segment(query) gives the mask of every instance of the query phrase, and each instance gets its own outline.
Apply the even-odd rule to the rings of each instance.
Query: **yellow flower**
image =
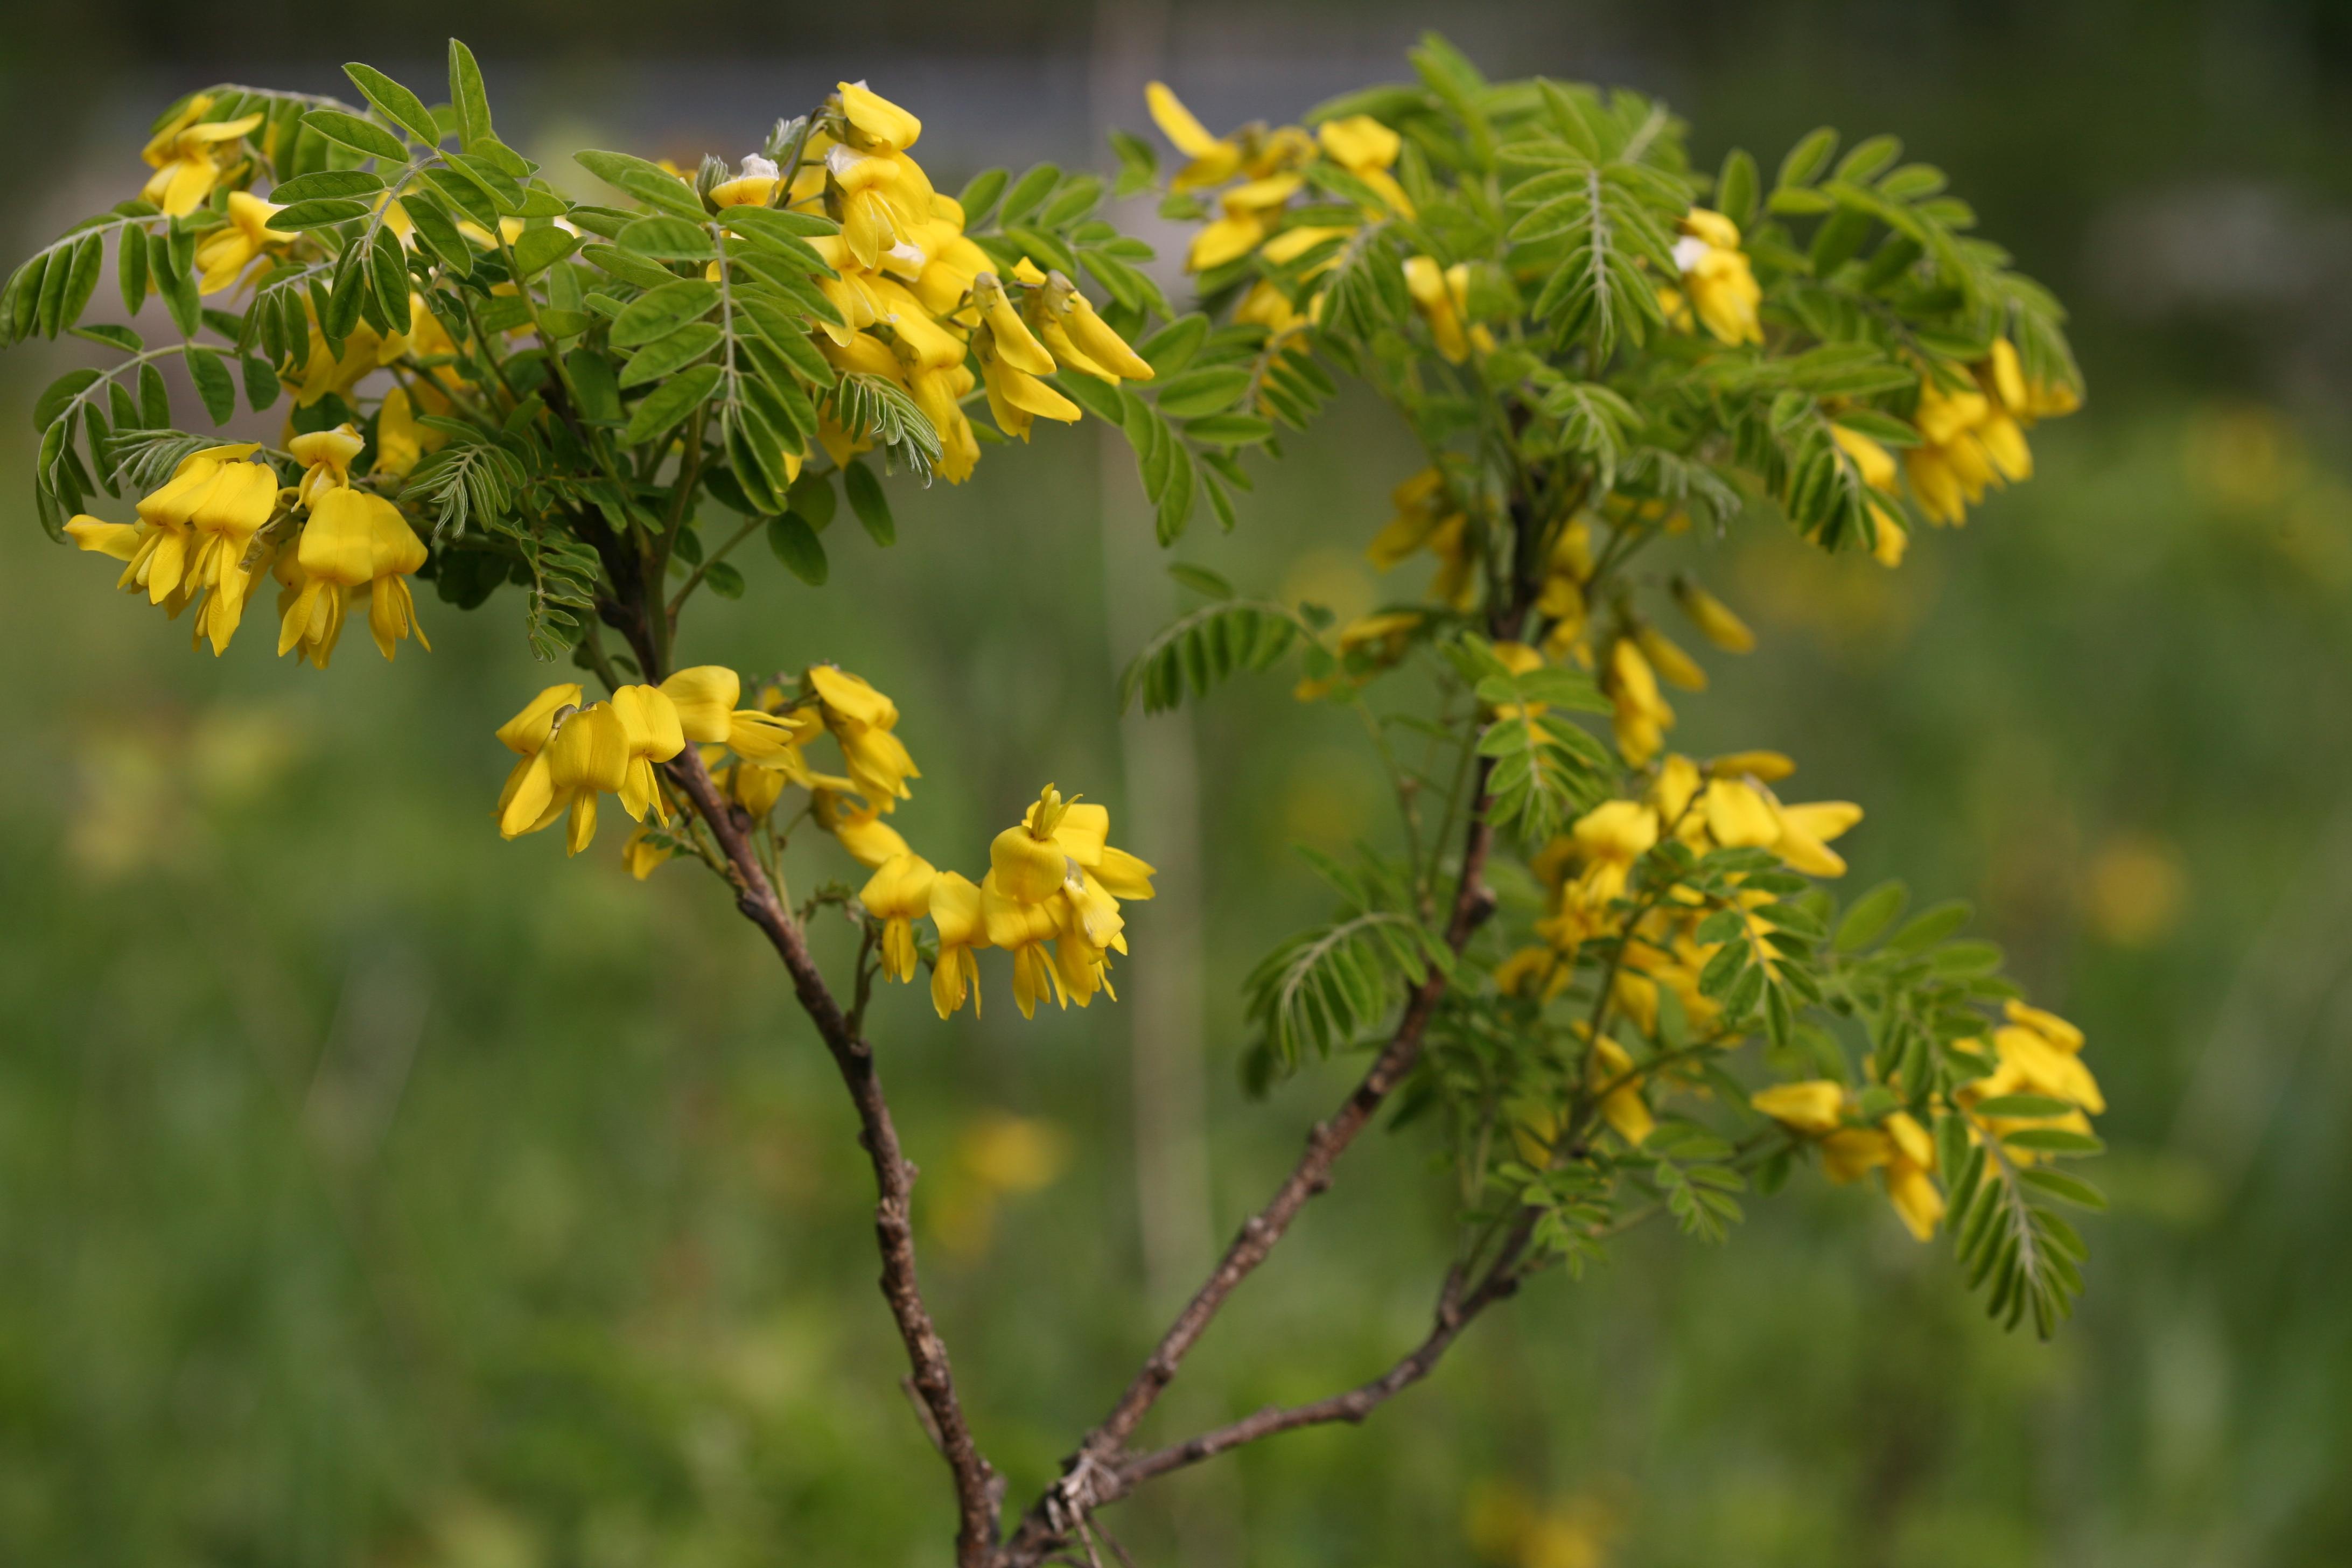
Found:
[[[2051,1013],[2011,1000],[2005,1006],[2006,1024],[1994,1029],[1991,1040],[2000,1062],[1994,1072],[1963,1089],[1962,1100],[1971,1105],[1981,1100],[2019,1093],[2037,1094],[2068,1101],[2079,1109],[2075,1115],[2055,1120],[2048,1124],[2081,1131],[2087,1126],[2080,1113],[2101,1114],[2107,1109],[2095,1078],[2079,1058],[2085,1039],[2080,1028]],[[1997,1131],[2042,1123],[2030,1121],[2000,1121],[1991,1123]]]
[[[817,697],[823,723],[840,744],[851,778],[868,802],[883,812],[892,811],[897,800],[912,797],[905,780],[921,775],[903,743],[892,733],[899,715],[894,703],[860,677],[821,664],[808,668],[805,679]]]
[[[317,494],[296,552],[280,560],[280,655],[299,647],[317,668],[324,668],[340,637],[347,601],[355,601],[362,586],[369,590],[369,626],[378,647],[387,659],[394,658],[396,642],[413,635],[429,652],[430,645],[415,619],[413,595],[405,578],[425,563],[427,551],[394,505],[381,497],[351,488],[331,488]]]
[[[1601,684],[1613,707],[1613,730],[1620,752],[1629,767],[1642,767],[1662,749],[1664,731],[1675,723],[1675,710],[1661,698],[1652,666],[1633,639],[1620,637],[1612,645]]]
[[[346,423],[332,429],[305,433],[291,437],[288,450],[306,469],[296,488],[296,503],[306,508],[313,507],[327,490],[350,485],[350,466],[366,444],[364,439],[352,424]]]
[[[269,228],[269,218],[282,209],[245,191],[230,193],[226,205],[229,223],[209,232],[196,246],[194,259],[199,274],[198,290],[208,295],[234,286],[255,260],[271,247],[290,243],[297,236]]]
[[[778,714],[740,708],[740,678],[735,671],[721,666],[707,665],[678,669],[663,682],[660,689],[673,704],[684,740],[728,746],[739,755],[755,763],[778,766],[788,773],[798,766],[797,743],[815,734],[819,721],[806,713]]]
[[[635,879],[642,881],[649,878],[653,871],[676,853],[674,846],[665,839],[657,841],[653,835],[653,830],[641,825],[624,844],[623,854],[624,864]]]
[[[1832,424],[1831,435],[1836,444],[1853,462],[1858,474],[1864,484],[1873,489],[1892,493],[1895,487],[1897,468],[1894,456],[1881,443],[1843,426]]]
[[[1694,206],[1682,221],[1673,253],[1685,289],[1701,321],[1717,340],[1727,344],[1761,343],[1762,336],[1758,313],[1761,292],[1740,245],[1738,227],[1720,213]]]
[[[852,139],[866,150],[883,153],[898,153],[914,144],[921,133],[921,121],[908,110],[871,91],[863,81],[837,83],[843,110]]]
[[[901,853],[886,861],[865,885],[858,897],[868,914],[883,921],[882,972],[886,977],[906,984],[911,982],[918,964],[911,921],[930,912],[932,891],[939,874],[930,863],[911,853]]]
[[[1410,296],[1429,327],[1439,353],[1450,363],[1462,363],[1468,356],[1475,334],[1484,329],[1471,329],[1467,323],[1467,265],[1459,263],[1445,269],[1427,255],[1415,255],[1402,263]],[[1491,339],[1479,342],[1481,349],[1491,347]]]
[[[1842,1125],[1845,1092],[1843,1086],[1826,1079],[1773,1085],[1750,1096],[1750,1104],[1759,1111],[1801,1132],[1817,1135],[1833,1131]]]
[[[551,686],[499,731],[500,740],[524,755],[501,798],[500,834],[509,839],[542,829],[568,813],[567,854],[577,855],[593,840],[599,793],[618,793],[627,786],[632,745],[626,725],[609,701],[577,707],[578,686]]]
[[[1846,862],[1826,845],[1858,822],[1864,814],[1859,805],[1844,802],[1823,802],[1784,806],[1776,798],[1770,802],[1781,831],[1771,847],[1792,870],[1816,877],[1842,877],[1847,869]]]
[[[812,792],[812,809],[820,826],[834,835],[845,849],[862,865],[877,868],[897,855],[909,852],[905,838],[880,818],[878,810],[871,805],[846,805],[844,792],[822,788]]]
[[[1884,1124],[1889,1142],[1889,1157],[1880,1174],[1891,1204],[1916,1241],[1929,1240],[1946,1212],[1945,1199],[1932,1179],[1936,1163],[1933,1142],[1927,1131],[1908,1113],[1898,1111],[1889,1114]]]
[[[1000,833],[991,845],[991,868],[981,885],[981,914],[991,944],[1009,951],[1014,962],[1014,999],[1026,1017],[1050,991],[1063,1006],[1074,1000],[1085,1007],[1097,989],[1108,993],[1108,952],[1127,951],[1118,900],[1150,898],[1152,867],[1107,844],[1108,816],[1104,807],[1067,801],[1049,784],[1019,824]]]
[[[126,562],[117,586],[129,593],[142,592],[173,616],[208,592],[196,622],[196,636],[222,652],[236,629],[252,577],[269,559],[268,546],[256,547],[256,536],[276,512],[278,487],[276,470],[265,463],[243,461],[257,449],[252,443],[203,448],[182,460],[166,484],[136,503],[142,522],[136,527],[110,524],[93,517],[77,516],[66,528],[79,548]]]
[[[1709,832],[1717,845],[1726,847],[1770,847],[1778,842],[1781,829],[1779,818],[1763,793],[1741,780],[1717,777],[1706,784],[1702,798],[1702,813]]]
[[[1207,271],[1251,254],[1271,235],[1278,212],[1304,185],[1303,178],[1293,172],[1250,180],[1225,192],[1219,197],[1222,216],[1203,226],[1189,249],[1186,267],[1191,271]]]
[[[714,185],[708,195],[713,206],[722,209],[740,205],[763,206],[770,205],[780,180],[780,169],[773,161],[755,153],[741,159],[737,175]]]
[[[1442,473],[1433,468],[1424,469],[1399,484],[1391,493],[1398,512],[1366,548],[1366,558],[1381,570],[1389,570],[1419,549],[1425,549],[1437,557],[1441,569],[1429,588],[1430,597],[1460,608],[1467,608],[1475,590],[1467,515],[1453,506]]]
[[[173,217],[185,216],[201,205],[226,174],[236,166],[235,143],[260,125],[264,117],[257,112],[231,121],[198,123],[214,101],[207,94],[192,99],[173,120],[157,131],[142,153],[143,161],[155,171],[142,189],[142,196]]]
[[[556,813],[551,807],[551,787],[545,777],[549,764],[545,752],[558,719],[579,710],[583,689],[576,681],[550,685],[495,733],[499,742],[520,756],[502,789],[495,813],[502,836],[509,839],[549,825]],[[519,808],[516,804],[530,784],[529,804]]]
[[[1639,1146],[1654,1128],[1654,1120],[1642,1094],[1640,1075],[1632,1074],[1632,1058],[1621,1045],[1604,1035],[1595,1042],[1587,1061],[1586,1088],[1589,1093],[1608,1089],[1601,1100],[1601,1113],[1612,1128],[1631,1145]]]
[[[1091,304],[1060,271],[1047,273],[1044,285],[1031,293],[1041,342],[1055,361],[1065,367],[1115,384],[1121,379],[1146,381],[1155,379],[1156,372],[1099,317]]]
[[[1686,578],[1677,575],[1672,582],[1672,593],[1680,607],[1707,639],[1727,651],[1740,655],[1752,651],[1757,643],[1754,634],[1743,620],[1714,595]]]
[[[1180,191],[1220,184],[1240,171],[1244,153],[1237,141],[1212,136],[1166,85],[1155,80],[1147,84],[1146,98],[1150,114],[1171,143],[1192,161],[1171,179],[1171,189]]]
[[[1704,670],[1689,654],[1650,624],[1641,623],[1634,626],[1634,637],[1643,654],[1657,675],[1675,686],[1686,690],[1702,691],[1707,688],[1707,678]]]
[[[1368,115],[1358,114],[1323,122],[1318,129],[1318,140],[1325,155],[1374,188],[1396,215],[1409,219],[1414,216],[1413,205],[1390,172],[1402,150],[1402,138],[1396,132]]]
[[[841,238],[859,268],[871,272],[932,218],[934,191],[926,174],[913,159],[897,151],[860,151],[846,144],[835,144],[824,154],[824,166],[840,204]],[[919,273],[924,258],[919,255],[902,258],[911,265],[911,275]]]
[[[931,982],[931,993],[936,1011],[943,1021],[960,1008],[969,993],[977,1016],[981,1014],[981,999],[975,950],[989,945],[980,887],[956,872],[940,872],[929,889],[929,912],[938,934],[939,949]]]
[[[407,390],[396,385],[385,391],[379,411],[376,433],[376,455],[372,472],[405,479],[425,454],[437,450],[449,439],[446,433],[420,424]],[[436,395],[427,390],[427,399]],[[434,411],[428,401],[427,412]]]
[[[628,758],[624,784],[618,792],[622,805],[633,818],[642,822],[649,808],[664,826],[670,820],[661,795],[656,768],[679,754],[686,743],[678,712],[669,697],[657,686],[625,685],[615,690],[610,702],[626,738]]]
[[[1585,868],[1570,888],[1574,904],[1589,910],[1601,910],[1622,895],[1633,866],[1655,845],[1660,831],[1656,815],[1642,803],[1627,800],[1605,801],[1572,824],[1569,838]]]
[[[551,793],[547,810],[568,812],[567,855],[577,855],[593,840],[599,793],[617,793],[626,786],[630,760],[630,738],[623,721],[611,703],[601,701],[577,711],[556,725],[547,750]]]
[[[992,269],[976,272],[971,286],[972,306],[992,339],[997,354],[1012,368],[1034,377],[1054,374],[1055,366],[1052,357],[1031,332],[1013,304],[997,274]]]
[[[1071,423],[1082,417],[1079,408],[1037,375],[1012,363],[1003,353],[999,341],[984,331],[974,337],[973,351],[981,364],[988,404],[1000,431],[1026,442],[1036,416]]]

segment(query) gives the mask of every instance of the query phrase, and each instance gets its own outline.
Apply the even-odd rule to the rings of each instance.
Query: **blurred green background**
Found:
[[[1397,75],[1414,30],[1439,22],[1485,67],[1636,84],[1691,115],[1702,165],[1739,142],[1770,163],[1815,122],[1900,132],[2075,310],[2089,407],[2035,436],[2040,474],[1886,574],[1750,525],[1702,563],[1765,638],[1684,708],[1683,745],[1785,747],[1806,795],[1864,802],[1849,890],[1899,872],[1925,897],[1969,896],[2034,996],[2083,1024],[2115,1110],[2083,1314],[2046,1348],[1983,1323],[1940,1247],[1914,1247],[1872,1192],[1801,1180],[1718,1250],[1643,1234],[1584,1282],[1545,1279],[1369,1426],[1284,1436],[1118,1510],[1111,1522],[1148,1565],[2257,1564],[2352,1562],[2352,1184],[2342,1129],[2352,1117],[2352,499],[2344,459],[2352,324],[2352,14],[2323,3],[1314,5],[792,7],[595,0],[191,7],[98,0],[16,15],[0,33],[1,226],[14,255],[137,185],[142,128],[169,97],[222,78],[334,91],[337,61],[362,57],[428,88],[452,29],[481,52],[504,132],[542,158],[587,143],[735,155],[840,76],[866,77],[926,117],[925,160],[949,189],[982,160],[1085,159],[1160,73],[1218,126]],[[507,759],[488,732],[541,684],[508,599],[467,617],[425,601],[434,648],[387,666],[356,645],[322,678],[247,639],[217,663],[34,525],[26,409],[74,346],[40,345],[0,362],[0,1562],[474,1568],[943,1563],[951,1521],[873,1284],[868,1181],[834,1075],[761,944],[697,868],[628,881],[612,833],[571,864],[551,835],[504,846],[488,818]],[[1028,1498],[1354,1071],[1336,1062],[1254,1104],[1237,1091],[1239,975],[1320,904],[1289,845],[1385,832],[1381,788],[1342,719],[1245,680],[1188,718],[1116,718],[1114,669],[1173,606],[1125,458],[1086,427],[991,455],[969,488],[901,496],[898,549],[833,532],[834,584],[812,593],[761,559],[742,604],[709,604],[688,653],[758,669],[835,657],[896,695],[926,780],[898,820],[933,858],[977,871],[987,837],[1048,778],[1113,805],[1118,838],[1161,864],[1164,897],[1134,916],[1121,1005],[1022,1023],[994,967],[986,1017],[941,1026],[906,992],[877,1005],[875,1031],[921,1185],[928,1281],[980,1433]],[[1445,1184],[1415,1134],[1371,1137],[1202,1347],[1155,1429],[1164,1435],[1369,1376],[1423,1332],[1445,1245]],[[1369,597],[1358,554],[1406,464],[1380,409],[1347,403],[1245,501],[1240,531],[1177,551],[1254,587]]]

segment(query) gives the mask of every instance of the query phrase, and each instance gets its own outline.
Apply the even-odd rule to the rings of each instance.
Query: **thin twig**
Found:
[[[918,1279],[911,1224],[911,1192],[918,1172],[903,1152],[869,1044],[852,1027],[814,963],[800,924],[782,906],[744,826],[721,798],[696,747],[688,746],[667,765],[670,777],[714,836],[724,856],[740,911],[768,937],[792,977],[799,1002],[819,1030],[856,1107],[878,1192],[874,1226],[882,1261],[881,1289],[899,1331],[912,1369],[910,1380],[937,1430],[932,1435],[951,1472],[959,1511],[958,1556],[959,1568],[982,1568],[991,1558],[996,1537],[999,1487],[993,1468],[979,1451],[955,1391],[948,1352],[925,1304]]]

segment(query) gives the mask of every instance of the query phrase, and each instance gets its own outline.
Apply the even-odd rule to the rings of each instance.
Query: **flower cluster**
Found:
[[[1958,1088],[1948,1105],[1938,1101],[1934,1109],[1962,1115],[1971,1144],[2000,1144],[2012,1163],[2032,1163],[2038,1156],[2015,1135],[2045,1130],[2088,1135],[2090,1115],[2105,1111],[2105,1101],[2095,1079],[2079,1057],[2085,1038],[2080,1028],[2053,1014],[2013,999],[2004,1003],[2005,1023],[1992,1031],[1999,1065]],[[1811,1079],[1774,1085],[1751,1096],[1753,1108],[1819,1143],[1825,1173],[1835,1183],[1852,1182],[1873,1169],[1879,1171],[1889,1200],[1916,1238],[1927,1240],[1946,1213],[1946,1199],[1935,1178],[1937,1160],[1932,1140],[1921,1122],[1906,1110],[1880,1109],[1874,1115],[1864,1098],[1835,1080]],[[1986,1114],[1978,1109],[2010,1097],[2029,1096],[2054,1103],[2027,1114]],[[1963,1042],[1981,1056],[1981,1040]]]
[[[1655,1028],[1658,987],[1673,989],[1696,1035],[1710,1039],[1720,1008],[1698,988],[1699,976],[1723,943],[1696,937],[1703,906],[1687,889],[1676,889],[1637,910],[1628,906],[1627,889],[1634,866],[1663,839],[1676,839],[1697,853],[1715,848],[1763,848],[1793,872],[1832,878],[1844,873],[1845,862],[1826,846],[1862,819],[1861,807],[1843,802],[1784,804],[1770,786],[1794,771],[1794,763],[1779,752],[1748,752],[1720,756],[1703,765],[1676,753],[1664,759],[1643,797],[1611,799],[1590,810],[1533,856],[1529,864],[1547,890],[1546,910],[1534,928],[1543,944],[1521,949],[1496,969],[1496,985],[1505,991],[1549,998],[1569,985],[1580,950],[1594,940],[1626,938],[1612,980],[1614,1004],[1648,1032]],[[1751,919],[1739,939],[1762,945],[1769,927]],[[1770,901],[1762,895],[1743,896],[1750,908]]]
[[[995,837],[982,880],[938,869],[886,821],[921,773],[897,732],[898,706],[864,679],[827,664],[803,669],[793,694],[779,681],[767,683],[747,708],[740,674],[722,666],[692,666],[655,685],[620,685],[610,700],[585,704],[579,683],[551,685],[496,732],[517,758],[495,809],[500,834],[510,840],[568,819],[567,852],[576,855],[593,839],[600,795],[614,795],[639,828],[624,847],[625,864],[640,880],[682,848],[704,852],[695,826],[670,782],[660,770],[691,745],[729,805],[780,847],[795,823],[811,820],[872,873],[856,898],[875,927],[881,974],[910,983],[920,960],[913,922],[928,916],[937,935],[930,994],[942,1020],[979,995],[976,950],[997,947],[1012,956],[1014,1002],[1027,1017],[1043,999],[1086,1007],[1097,992],[1110,994],[1109,954],[1127,952],[1121,902],[1152,898],[1153,867],[1110,843],[1108,809],[1046,788],[1020,821]],[[817,772],[804,748],[828,735],[839,748],[843,773]],[[803,791],[806,805],[779,830],[773,818],[786,790]]]
[[[1014,1001],[1025,1017],[1046,998],[1087,1007],[1097,992],[1115,996],[1108,979],[1109,953],[1128,952],[1120,901],[1152,898],[1151,866],[1108,843],[1108,808],[1063,796],[1049,784],[1018,823],[998,834],[989,848],[989,868],[978,885],[955,871],[940,871],[912,852],[898,853],[880,867],[859,895],[868,915],[882,921],[883,973],[897,981],[911,981],[917,963],[911,921],[929,915],[938,936],[930,994],[940,1017],[948,1018],[970,994],[977,1013],[980,1004],[976,949],[999,948],[1012,956]]]
[[[394,504],[354,481],[350,467],[365,444],[357,430],[348,426],[293,437],[286,452],[264,455],[257,443],[201,447],[179,460],[167,482],[136,502],[137,525],[113,524],[83,513],[65,525],[78,547],[125,562],[117,586],[164,607],[172,617],[195,604],[194,638],[223,653],[239,626],[253,580],[268,573],[281,584],[279,653],[296,652],[324,669],[341,637],[346,608],[366,599],[370,632],[387,660],[411,635],[426,647],[407,578],[426,562],[426,548]],[[301,472],[296,485],[280,486],[279,461]]]
[[[718,209],[751,205],[835,217],[840,231],[811,240],[834,274],[817,282],[839,319],[816,321],[816,346],[838,370],[877,375],[906,389],[940,433],[939,474],[954,484],[971,476],[980,449],[961,404],[980,385],[1002,432],[1026,441],[1035,417],[1075,423],[1081,410],[1042,379],[1064,370],[1109,382],[1152,380],[1154,373],[1064,275],[1023,256],[1006,268],[965,235],[965,214],[957,200],[938,192],[908,151],[922,133],[919,118],[858,83],[844,82],[838,88],[838,117],[811,133],[789,184],[773,159],[753,154],[709,194]],[[836,465],[871,443],[827,418],[818,437]]]

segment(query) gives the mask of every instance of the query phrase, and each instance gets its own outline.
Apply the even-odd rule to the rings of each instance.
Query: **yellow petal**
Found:
[[[661,689],[669,698],[677,715],[683,736],[691,741],[709,743],[725,743],[730,738],[732,713],[740,697],[740,679],[734,670],[713,664],[679,669],[662,683]]]
[[[1147,106],[1152,119],[1171,144],[1191,158],[1202,158],[1220,149],[1223,144],[1209,133],[1170,89],[1160,82],[1151,81],[1146,87]]]

